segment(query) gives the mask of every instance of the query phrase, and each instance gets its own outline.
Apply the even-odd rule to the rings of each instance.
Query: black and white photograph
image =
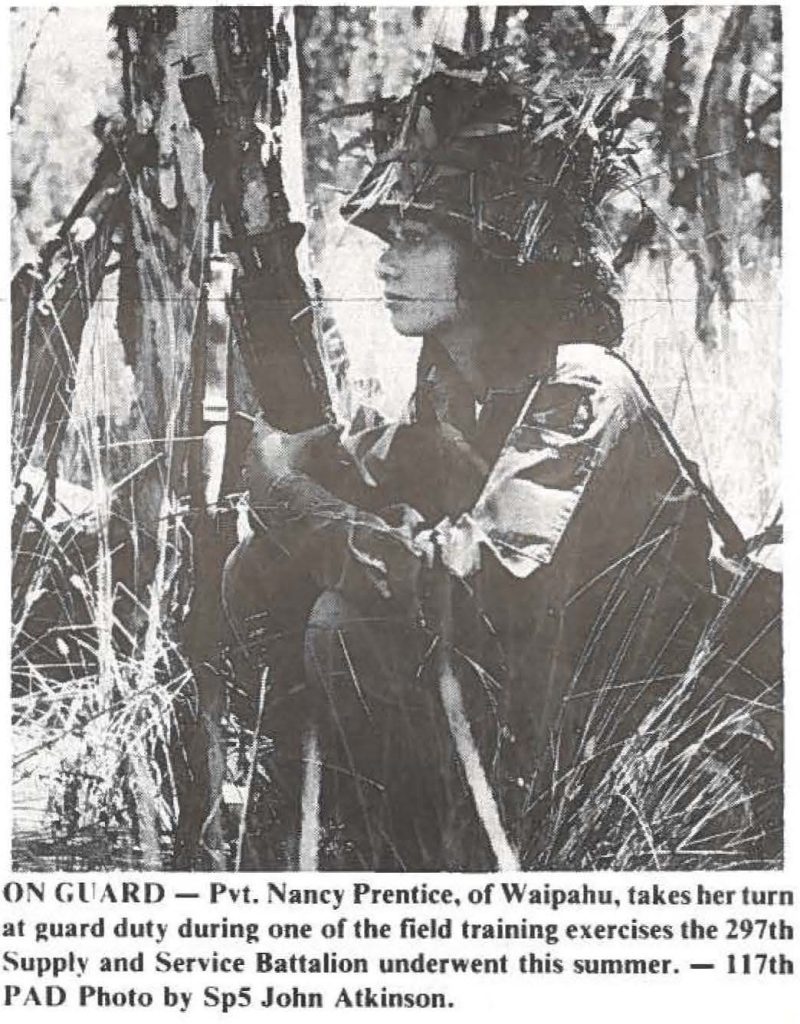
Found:
[[[11,243],[11,863],[16,872],[422,872],[779,871],[784,865],[781,403],[781,197],[782,9],[777,6],[109,6],[11,7],[9,17]]]

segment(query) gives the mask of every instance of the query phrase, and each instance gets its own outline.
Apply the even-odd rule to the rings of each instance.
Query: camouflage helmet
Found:
[[[587,268],[604,264],[603,240],[598,228],[598,207],[610,189],[620,181],[620,161],[612,143],[616,135],[610,115],[608,90],[586,87],[586,79],[565,83],[545,74],[513,75],[494,66],[477,71],[448,68],[425,77],[406,97],[383,100],[374,108],[372,138],[375,151],[375,164],[341,208],[344,218],[384,238],[391,214],[416,214],[440,219],[461,234],[467,232],[475,244],[488,255],[521,263],[544,262]]]

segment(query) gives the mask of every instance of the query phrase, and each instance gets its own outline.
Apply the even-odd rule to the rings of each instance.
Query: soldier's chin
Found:
[[[391,322],[395,331],[402,336],[409,337],[419,337],[424,333],[427,327],[426,318],[420,315],[418,310],[413,308],[413,303],[399,303],[393,302],[387,304]]]

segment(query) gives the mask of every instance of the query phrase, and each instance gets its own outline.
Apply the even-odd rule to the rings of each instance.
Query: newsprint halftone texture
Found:
[[[11,10],[13,502],[12,553],[13,863],[18,870],[154,869],[435,871],[780,868],[784,854],[779,438],[782,27],[779,7],[98,7]]]

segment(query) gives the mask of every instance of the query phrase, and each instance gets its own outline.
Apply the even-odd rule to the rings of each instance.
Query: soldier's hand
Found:
[[[255,422],[245,464],[245,475],[251,498],[256,503],[274,481],[290,473],[297,472],[318,476],[318,470],[327,462],[331,460],[338,445],[339,431],[334,427],[327,424],[294,434],[286,433],[271,426],[260,416]]]

